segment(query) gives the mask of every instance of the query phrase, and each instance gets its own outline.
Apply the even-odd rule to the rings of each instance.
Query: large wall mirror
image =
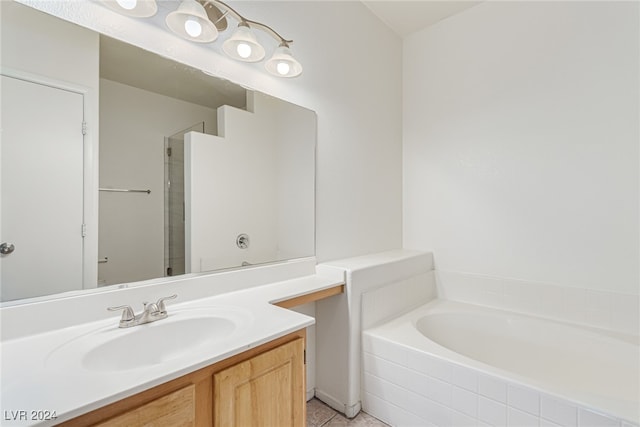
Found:
[[[2,138],[0,142],[0,244],[0,300],[6,304],[31,298],[160,278],[288,260],[314,255],[314,210],[316,119],[315,112],[240,86],[12,1],[1,1],[1,102]]]

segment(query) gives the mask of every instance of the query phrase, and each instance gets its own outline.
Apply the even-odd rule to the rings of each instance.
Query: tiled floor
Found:
[[[307,427],[388,427],[388,425],[373,417],[361,411],[354,419],[348,419],[320,401],[314,398],[307,403]]]

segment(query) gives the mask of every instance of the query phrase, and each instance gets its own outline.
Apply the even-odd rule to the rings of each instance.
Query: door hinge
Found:
[[[81,229],[81,235],[82,237],[86,237],[87,233],[87,229],[86,224],[82,224]]]
[[[87,134],[87,123],[83,121],[82,124],[82,134],[85,135]]]
[[[172,153],[172,148],[170,147],[169,146],[166,150],[168,158],[169,157],[171,157]]]
[[[303,364],[305,364],[305,366],[307,362],[306,353],[306,348],[303,352]]]

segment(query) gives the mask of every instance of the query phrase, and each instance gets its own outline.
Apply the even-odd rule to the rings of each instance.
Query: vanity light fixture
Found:
[[[284,38],[270,27],[262,23],[247,19],[221,0],[182,0],[177,10],[170,12],[166,18],[166,23],[170,30],[181,37],[194,42],[205,43],[213,42],[217,39],[219,31],[223,31],[228,27],[225,17],[230,16],[238,22],[238,26],[231,36],[223,43],[222,50],[230,57],[236,60],[247,62],[257,62],[262,60],[266,55],[265,49],[257,40],[254,29],[258,29],[268,34],[276,40],[278,44],[269,60],[265,61],[265,67],[268,72],[278,77],[296,77],[302,73],[302,66],[293,56],[290,49],[290,44],[294,42]],[[105,5],[123,14],[136,17],[151,17],[157,12],[157,5],[155,0],[102,0]]]
[[[264,49],[257,41],[251,30],[254,28],[259,29],[270,35],[279,42],[279,46],[275,50],[271,58],[265,63],[265,67],[269,73],[279,77],[296,77],[302,73],[302,66],[292,55],[289,46],[293,41],[284,38],[269,26],[259,22],[247,19],[221,0],[201,0],[214,5],[219,8],[224,9],[225,13],[236,19],[239,23],[238,27],[234,33],[223,45],[223,49],[227,55],[234,59],[249,62],[256,62],[261,60],[264,56]]]

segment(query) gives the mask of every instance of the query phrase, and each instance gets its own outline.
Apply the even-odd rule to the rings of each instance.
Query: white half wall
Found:
[[[432,254],[408,250],[394,250],[324,263],[317,266],[317,272],[325,277],[344,278],[346,285],[344,294],[316,302],[316,397],[350,418],[355,417],[361,408],[361,334],[363,329],[427,302],[435,296],[436,290]]]
[[[218,136],[190,132],[185,138],[185,220],[187,273],[242,266],[243,262],[254,264],[286,259],[312,256],[314,251],[314,171],[316,118],[314,112],[263,94],[250,92],[247,103],[251,112],[227,106],[218,108]],[[248,248],[239,248],[235,240],[243,233],[249,237]]]
[[[438,271],[463,273],[638,295],[640,254],[639,249],[639,4],[635,2],[485,2],[406,38],[404,45],[404,247],[433,251]]]
[[[220,114],[225,109],[224,116],[235,115],[234,127],[241,135],[222,137],[191,132],[185,135],[185,272],[190,273],[241,266],[243,262],[254,264],[276,259],[276,236],[275,151],[272,144],[253,144],[252,138],[245,138],[249,132],[255,138],[263,128],[250,126],[252,113],[225,107],[220,108]],[[241,249],[236,244],[236,238],[241,234],[249,235],[250,243],[249,248]]]

